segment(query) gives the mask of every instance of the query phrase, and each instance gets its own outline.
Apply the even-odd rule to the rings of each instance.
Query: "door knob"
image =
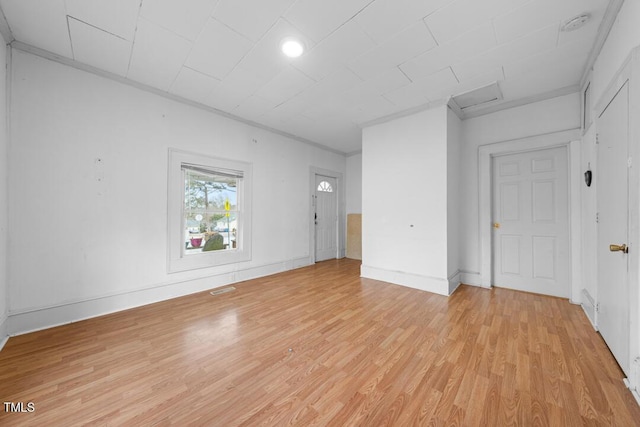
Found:
[[[498,222],[494,223],[493,222],[493,227],[496,229],[500,228],[500,223],[496,223]]]
[[[626,244],[618,245],[614,244],[610,244],[609,246],[609,250],[612,252],[616,252],[619,251],[624,253],[628,253],[628,248]]]

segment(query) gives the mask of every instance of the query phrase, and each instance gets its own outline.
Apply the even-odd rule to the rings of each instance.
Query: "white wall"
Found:
[[[582,267],[583,287],[588,293],[595,303],[597,299],[597,225],[595,221],[595,217],[597,209],[596,198],[597,174],[597,155],[596,144],[595,127],[593,124],[584,136],[581,142],[581,154],[580,165],[583,172],[590,168],[593,174],[592,185],[589,187],[583,182],[581,186],[581,213],[582,235]],[[592,322],[595,321],[594,306],[588,298],[581,298],[581,301],[585,306]]]
[[[591,99],[593,108],[599,100],[616,73],[621,67],[632,49],[640,45],[640,25],[637,24],[640,20],[640,1],[634,0],[626,0],[621,9],[603,47],[594,64],[591,82],[592,94]]]
[[[362,182],[362,202],[363,224],[362,229],[363,255],[362,276],[368,277],[448,295],[447,239],[447,107],[443,106],[363,129]]]
[[[362,213],[362,154],[357,154],[346,157],[346,214],[355,213]]]
[[[447,222],[448,276],[450,283],[450,293],[459,285],[460,251],[461,244],[460,239],[460,176],[461,172],[460,167],[460,154],[462,134],[462,122],[452,110],[448,109],[447,114]]]
[[[345,173],[344,156],[301,143],[218,115],[19,51],[13,50],[10,168],[10,200],[9,224],[13,234],[9,250],[10,276],[10,333],[39,328],[167,298],[304,265],[309,262],[310,167]],[[171,274],[167,274],[167,167],[169,147],[253,163],[253,256],[250,262]]]
[[[6,106],[7,93],[6,92],[6,77],[7,51],[3,46],[0,50],[0,349],[3,347],[7,334],[8,296],[8,265],[7,261],[8,239],[8,151],[9,147],[7,135]]]
[[[460,262],[462,283],[480,285],[480,248],[479,225],[478,146],[577,128],[580,128],[580,96],[576,93],[521,106],[462,121],[462,144],[460,160],[460,186],[461,204],[464,208],[460,210],[460,231],[461,235]]]

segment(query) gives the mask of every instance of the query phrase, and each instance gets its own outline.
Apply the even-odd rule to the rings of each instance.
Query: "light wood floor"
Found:
[[[599,335],[592,328],[580,308],[560,299],[500,289],[488,290],[464,286],[449,298],[398,286],[359,278],[359,261],[339,260],[235,285],[237,291],[217,296],[202,293],[10,339],[0,356],[0,400],[35,403],[34,413],[0,413],[0,425],[70,426],[75,425],[200,425],[215,426],[260,425],[408,426],[415,425],[552,425],[556,426],[599,425],[631,426],[640,424],[640,408],[622,382],[622,374]]]

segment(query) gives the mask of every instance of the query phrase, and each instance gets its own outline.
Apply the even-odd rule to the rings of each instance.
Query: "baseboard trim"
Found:
[[[640,406],[640,394],[637,389],[633,389],[631,390],[630,390],[636,401],[639,406]]]
[[[627,387],[632,394],[636,401],[639,406],[640,404],[640,395],[637,389],[632,386],[634,385],[631,384],[629,379],[625,377],[623,380],[624,385]]]
[[[7,329],[7,323],[8,318],[5,317],[0,324],[0,351],[1,351],[7,342],[9,338],[9,335]]]
[[[460,270],[460,281],[466,285],[468,285],[486,288],[485,286],[482,286],[481,276],[479,272],[473,272],[464,270]]]
[[[460,270],[456,270],[453,274],[449,276],[448,281],[448,295],[452,295],[457,289],[460,286],[461,282],[460,278],[461,276],[461,272]]]
[[[309,256],[224,273],[167,284],[158,284],[157,286],[67,303],[9,313],[5,328],[6,335],[13,336],[50,328],[150,304],[195,293],[201,292],[236,283],[303,267],[311,264]]]
[[[361,266],[361,277],[377,280],[408,287],[438,294],[446,296],[450,296],[449,284],[449,280],[445,278],[439,278],[427,276],[404,272],[388,270],[370,266],[364,265]]]
[[[581,293],[582,297],[582,301],[580,304],[588,319],[596,331],[598,330],[596,322],[596,304],[594,299],[586,289],[583,289]]]

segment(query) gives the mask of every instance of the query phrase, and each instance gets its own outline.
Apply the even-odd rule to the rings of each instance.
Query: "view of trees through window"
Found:
[[[208,173],[202,170],[183,168],[185,180],[184,218],[185,236],[185,253],[190,254],[218,250],[232,250],[236,248],[236,239],[238,231],[238,188],[239,178],[232,175],[214,171]]]

